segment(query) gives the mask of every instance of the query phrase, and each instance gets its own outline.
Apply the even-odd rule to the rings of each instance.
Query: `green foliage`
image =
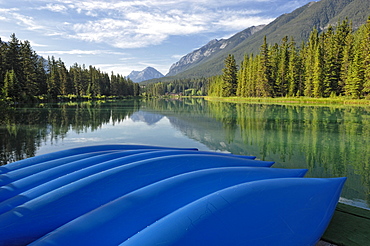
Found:
[[[171,96],[186,95],[193,96],[203,96],[207,95],[208,87],[208,83],[209,85],[208,79],[203,78],[195,79],[186,79],[174,80],[166,81],[165,76],[162,81],[155,83],[146,84],[140,83],[144,88],[142,89],[143,93],[147,96],[166,96],[164,95]]]
[[[230,96],[234,96],[236,95],[237,85],[237,69],[236,62],[234,56],[229,54],[227,58],[225,60],[225,68],[223,69],[222,82],[222,89],[223,95],[221,96],[226,96],[226,97]]]
[[[4,80],[3,91],[5,98],[18,98],[17,90],[18,92],[19,88],[16,87],[19,85],[17,77],[13,69],[11,70],[6,72]]]
[[[316,28],[311,33],[308,42],[297,47],[293,39],[283,38],[281,43],[269,47],[265,37],[260,52],[257,56],[245,55],[238,73],[238,80],[236,95],[242,97],[271,97],[302,96],[319,98],[324,97],[333,97],[343,95],[353,98],[368,98],[370,93],[369,71],[370,53],[369,43],[370,39],[370,19],[367,24],[360,27],[357,32],[353,32],[350,24],[346,20],[338,23],[336,28],[329,27],[327,31],[320,34]],[[211,90],[211,96],[225,96],[220,89],[228,92],[229,88],[217,86]]]
[[[32,49],[29,41],[19,41],[13,33],[9,42],[4,42],[0,41],[0,85],[2,89],[0,92],[0,97],[18,101],[24,101],[34,98],[43,98],[46,94],[48,99],[56,99],[61,97],[68,98],[67,95],[85,96],[98,98],[102,95],[109,96],[138,96],[140,93],[140,87],[137,83],[133,83],[130,79],[118,74],[109,75],[92,66],[87,69],[85,65],[81,66],[76,63],[68,70],[62,60],[49,57],[47,61],[43,58],[37,55]]]

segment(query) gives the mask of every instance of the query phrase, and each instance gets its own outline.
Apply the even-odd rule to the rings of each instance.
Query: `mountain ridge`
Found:
[[[193,51],[182,57],[179,61],[175,63],[170,67],[169,71],[165,76],[173,76],[183,71],[193,67],[200,63],[201,63],[207,60],[207,58],[216,54],[223,50],[230,50],[235,47],[247,38],[262,29],[266,25],[261,25],[257,26],[253,26],[243,30],[235,34],[227,39],[214,39],[210,41],[205,45],[200,48]]]
[[[173,79],[188,78],[193,78],[208,77],[221,74],[225,57],[229,54],[234,54],[238,65],[246,53],[258,53],[263,41],[265,35],[269,44],[279,43],[284,36],[293,37],[297,43],[307,40],[311,31],[316,28],[320,31],[324,30],[330,25],[335,25],[341,20],[347,18],[353,22],[354,29],[365,23],[370,13],[370,1],[366,0],[322,0],[315,2],[311,2],[287,14],[283,14],[267,25],[262,29],[252,34],[237,45],[231,49],[226,50],[224,49],[217,52],[195,64],[184,67],[185,69],[173,75]]]
[[[138,83],[147,80],[153,79],[157,79],[165,76],[153,67],[146,67],[144,70],[140,71],[133,71],[126,77],[129,77],[133,82],[137,82]]]

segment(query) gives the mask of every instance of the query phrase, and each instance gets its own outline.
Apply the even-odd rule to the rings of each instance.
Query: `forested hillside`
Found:
[[[91,97],[104,95],[107,96],[135,96],[139,95],[139,85],[127,78],[118,74],[107,74],[92,66],[87,68],[76,63],[71,67],[67,69],[64,63],[61,59],[56,59],[50,56],[47,60],[37,55],[28,41],[21,41],[16,38],[15,34],[12,34],[9,42],[3,42],[0,38],[0,99],[4,99],[18,101],[32,100],[37,96],[49,99],[55,99],[59,96],[84,96]]]
[[[205,78],[182,79],[146,84],[146,95],[158,96],[175,94],[190,95],[207,95],[221,97],[228,97],[232,96],[243,97],[297,97],[301,96],[319,98],[342,96],[349,98],[370,98],[370,17],[368,22],[354,31],[351,23],[348,19],[338,23],[334,26],[329,26],[326,31],[320,33],[316,28],[310,33],[308,41],[297,44],[293,37],[284,36],[280,42],[269,46],[266,36],[262,41],[259,54],[251,53],[245,55],[239,66],[233,54],[229,54],[224,60],[224,67],[221,75]]]
[[[253,34],[231,50],[223,51],[219,52],[213,56],[208,58],[208,60],[177,75],[175,79],[186,78],[207,77],[220,74],[223,66],[223,61],[228,54],[233,54],[238,65],[243,59],[244,54],[258,53],[260,47],[263,43],[264,36],[266,36],[268,44],[279,43],[284,36],[293,37],[299,46],[303,40],[306,43],[313,28],[315,28],[320,32],[325,31],[330,25],[335,26],[339,21],[343,21],[347,18],[352,21],[354,30],[366,22],[367,18],[370,14],[370,0],[322,0],[320,1],[312,2],[297,9],[290,13],[282,15],[266,26],[261,30]]]
[[[310,33],[309,41],[298,46],[292,37],[285,36],[280,44],[268,45],[266,37],[258,55],[250,54],[245,55],[239,69],[235,65],[234,55],[230,55],[226,58],[222,76],[211,77],[209,87],[208,94],[213,96],[268,97],[303,96],[317,98],[343,95],[353,98],[359,98],[370,97],[370,17],[366,24],[362,26],[354,33],[348,19],[338,24],[336,28],[330,27],[325,32],[319,33],[316,28]]]

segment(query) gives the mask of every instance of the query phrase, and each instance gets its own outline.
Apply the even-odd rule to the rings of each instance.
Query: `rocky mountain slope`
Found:
[[[165,76],[172,76],[177,74],[208,60],[207,58],[212,57],[217,54],[221,51],[225,51],[230,50],[234,48],[246,39],[258,31],[262,29],[265,25],[258,26],[253,26],[242,31],[234,35],[228,39],[222,39],[218,40],[216,39],[212,40],[204,46],[182,57],[179,61],[175,63],[171,66],[167,75]]]
[[[159,78],[165,76],[154,68],[150,67],[148,67],[141,71],[133,71],[127,76],[134,82],[141,82],[147,80]]]
[[[230,49],[218,49],[218,52],[211,52],[209,47],[222,46],[222,42],[212,41],[205,46],[196,51],[190,53],[172,66],[173,72],[166,75],[177,75],[173,78],[189,78],[206,77],[221,74],[225,57],[229,54],[234,54],[238,65],[245,53],[258,53],[261,46],[265,35],[269,44],[279,43],[284,36],[293,37],[297,44],[307,40],[311,31],[316,28],[320,31],[324,30],[330,25],[335,25],[338,21],[347,18],[352,21],[354,30],[365,23],[370,13],[370,0],[321,0],[321,1],[309,3],[297,9],[291,13],[282,15],[266,26],[261,30],[255,32]],[[192,63],[190,58],[195,56],[198,52],[201,59],[192,59],[197,61]],[[202,54],[211,54],[207,56],[203,55],[206,59],[201,57]]]

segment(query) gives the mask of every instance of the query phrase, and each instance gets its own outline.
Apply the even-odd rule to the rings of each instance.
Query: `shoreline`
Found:
[[[218,97],[204,96],[203,98],[208,101],[217,101],[239,103],[252,103],[279,104],[283,104],[292,105],[296,104],[303,105],[329,106],[361,106],[366,107],[370,106],[370,100],[364,99],[357,99],[335,98],[318,98],[298,97],[300,98],[295,97],[265,98],[255,98],[250,97],[246,98],[238,97]]]

